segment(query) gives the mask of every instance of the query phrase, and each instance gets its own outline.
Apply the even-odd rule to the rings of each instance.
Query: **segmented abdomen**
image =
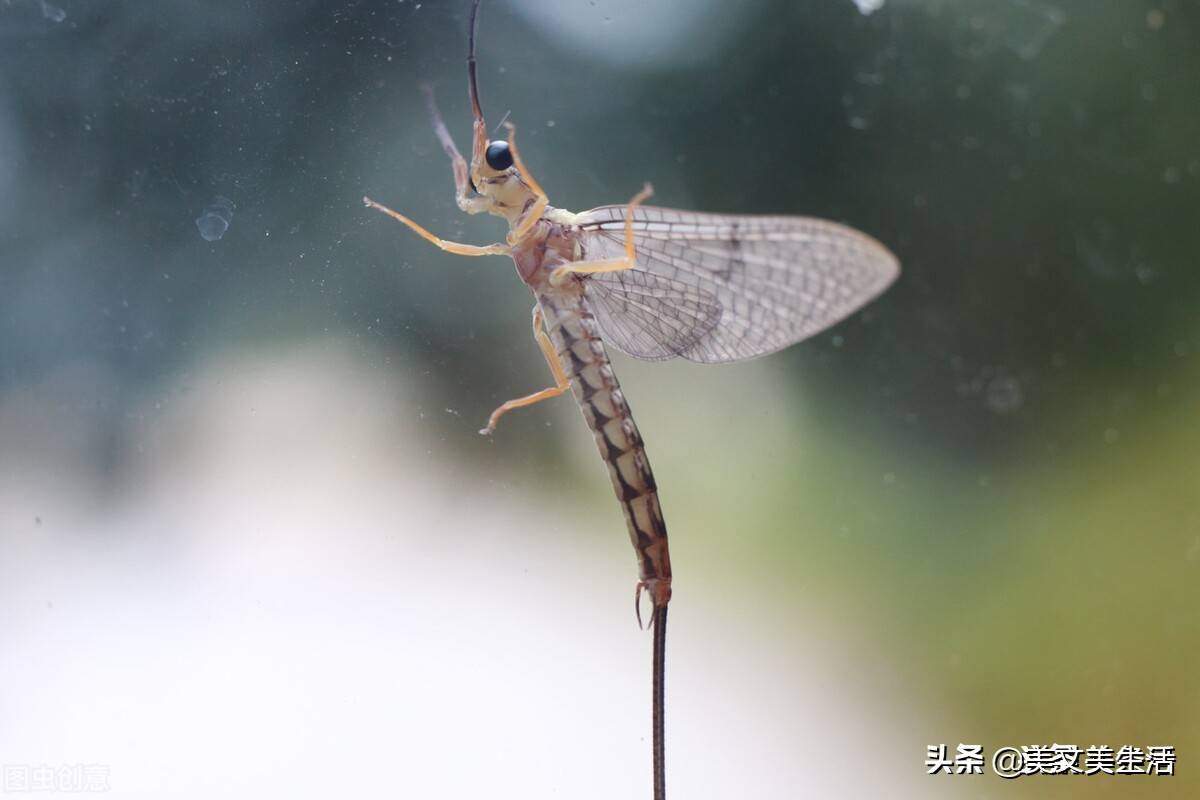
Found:
[[[642,441],[599,335],[598,327],[583,295],[565,294],[541,295],[539,299],[548,331],[584,416],[595,437],[601,456],[607,465],[616,495],[624,511],[630,535],[639,563],[640,586],[647,590],[656,606],[666,605],[671,595],[671,574],[666,527],[656,490],[656,485]]]

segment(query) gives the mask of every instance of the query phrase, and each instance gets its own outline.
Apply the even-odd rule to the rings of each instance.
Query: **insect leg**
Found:
[[[521,240],[538,220],[548,205],[548,198],[536,180],[525,167],[519,155],[515,141],[515,127],[510,121],[504,123],[508,131],[507,140],[514,164],[521,179],[535,196],[535,201],[525,214],[521,222],[510,233],[507,238],[508,244],[513,244]]]
[[[483,246],[458,243],[441,239],[405,216],[364,196],[363,200],[366,206],[373,208],[382,212],[404,224],[428,241],[448,252],[465,256],[506,255],[511,255],[511,249],[508,245],[499,243]]]
[[[457,205],[465,212],[473,214],[480,213],[486,210],[487,203],[483,198],[473,195],[473,187],[470,181],[467,163],[457,148],[439,112],[432,87],[428,85],[422,85],[421,89],[425,95],[428,112],[432,120],[435,133],[451,162],[455,181]]]
[[[552,286],[562,286],[568,275],[620,271],[633,268],[636,263],[633,229],[633,211],[654,193],[652,186],[647,182],[641,191],[632,198],[626,206],[625,217],[625,254],[624,258],[574,262],[565,264],[552,271],[549,280]]]
[[[493,433],[500,417],[511,410],[535,404],[543,400],[559,396],[569,390],[569,380],[562,367],[552,343],[543,327],[543,316],[539,306],[534,306],[532,324],[534,336],[554,376],[555,385],[525,397],[505,402],[491,413],[487,426],[479,432],[489,436]]]

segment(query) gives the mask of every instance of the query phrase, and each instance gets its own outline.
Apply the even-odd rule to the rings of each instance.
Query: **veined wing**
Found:
[[[714,295],[702,288],[639,269],[631,269],[613,273],[598,273],[588,279],[585,292],[591,300],[593,313],[607,340],[626,354],[645,360],[665,360],[691,351],[722,319],[722,305]]]
[[[596,316],[603,332],[621,349],[639,358],[668,358],[676,354],[693,361],[711,363],[735,361],[767,354],[796,343],[842,320],[882,292],[900,273],[896,257],[875,239],[844,225],[808,217],[710,214],[640,206],[632,214],[637,267],[633,270],[587,275],[588,292],[606,312]],[[657,339],[658,348],[625,348],[619,328],[628,314],[611,302],[651,279],[646,274],[701,292],[700,296],[719,305],[721,311],[714,325],[706,320],[688,335],[677,334],[681,313],[672,305],[673,295],[639,297],[630,307],[638,316],[674,320],[668,340]],[[622,258],[624,254],[626,206],[605,206],[578,214],[584,259]],[[659,329],[643,319],[635,324],[647,337]]]

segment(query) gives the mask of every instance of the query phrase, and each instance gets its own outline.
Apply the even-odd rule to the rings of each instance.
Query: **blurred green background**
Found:
[[[867,310],[799,347],[747,366],[615,363],[655,463],[677,574],[670,676],[670,780],[682,796],[865,797],[1196,797],[1200,729],[1200,423],[1200,5],[1182,0],[580,1],[484,0],[479,46],[482,99],[490,123],[516,122],[525,160],[557,206],[578,210],[625,200],[648,179],[660,205],[737,213],[801,213],[845,221],[886,242],[904,264],[900,281]],[[416,85],[431,82],[460,148],[470,143],[464,75],[467,2],[136,3],[11,0],[0,4],[0,420],[0,763],[110,764],[114,794],[149,797],[164,773],[204,797],[222,769],[248,790],[266,762],[278,788],[341,791],[424,786],[438,757],[488,770],[494,797],[648,795],[648,638],[631,631],[634,567],[620,515],[579,414],[566,399],[508,416],[493,442],[475,434],[494,405],[548,382],[528,327],[530,299],[506,260],[449,257],[360,204],[366,193],[453,240],[488,244],[503,235],[499,221],[462,216]],[[925,747],[940,743],[1176,746],[1176,777],[925,776]],[[279,749],[267,762],[204,748],[242,724]],[[147,730],[197,730],[193,714],[240,696],[199,743]],[[434,660],[389,696],[391,668],[355,678],[364,660],[400,669],[419,653]],[[398,711],[440,685],[450,698],[406,720]],[[302,676],[264,716],[257,700],[293,671]],[[159,719],[149,708],[188,695],[206,698]],[[198,639],[218,663],[194,672]],[[413,587],[411,597],[393,577],[414,564]],[[326,672],[304,673],[316,652],[332,660]]]

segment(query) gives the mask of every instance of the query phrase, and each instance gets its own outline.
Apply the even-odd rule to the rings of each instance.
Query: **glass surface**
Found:
[[[506,259],[447,255],[360,202],[365,193],[455,242],[501,241],[501,220],[463,215],[417,86],[431,83],[459,148],[470,145],[465,73],[467,1],[282,3],[0,0],[0,757],[5,781],[104,781],[114,796],[649,797],[649,637],[633,623],[634,562],[620,510],[572,397],[509,414],[491,442],[476,433],[496,404],[549,385],[550,375],[528,331],[531,298]],[[668,784],[674,797],[1197,797],[1200,742],[1200,269],[1200,7],[1189,0],[754,0],[746,2],[484,0],[477,54],[487,122],[514,121],[524,160],[557,206],[577,210],[624,201],[651,180],[657,205],[712,212],[805,214],[847,223],[883,241],[902,261],[899,282],[862,312],[790,350],[749,363],[710,366],[613,358],[653,462],[672,542],[675,588],[668,659]],[[1177,776],[927,776],[926,748],[939,744],[1176,747]]]

